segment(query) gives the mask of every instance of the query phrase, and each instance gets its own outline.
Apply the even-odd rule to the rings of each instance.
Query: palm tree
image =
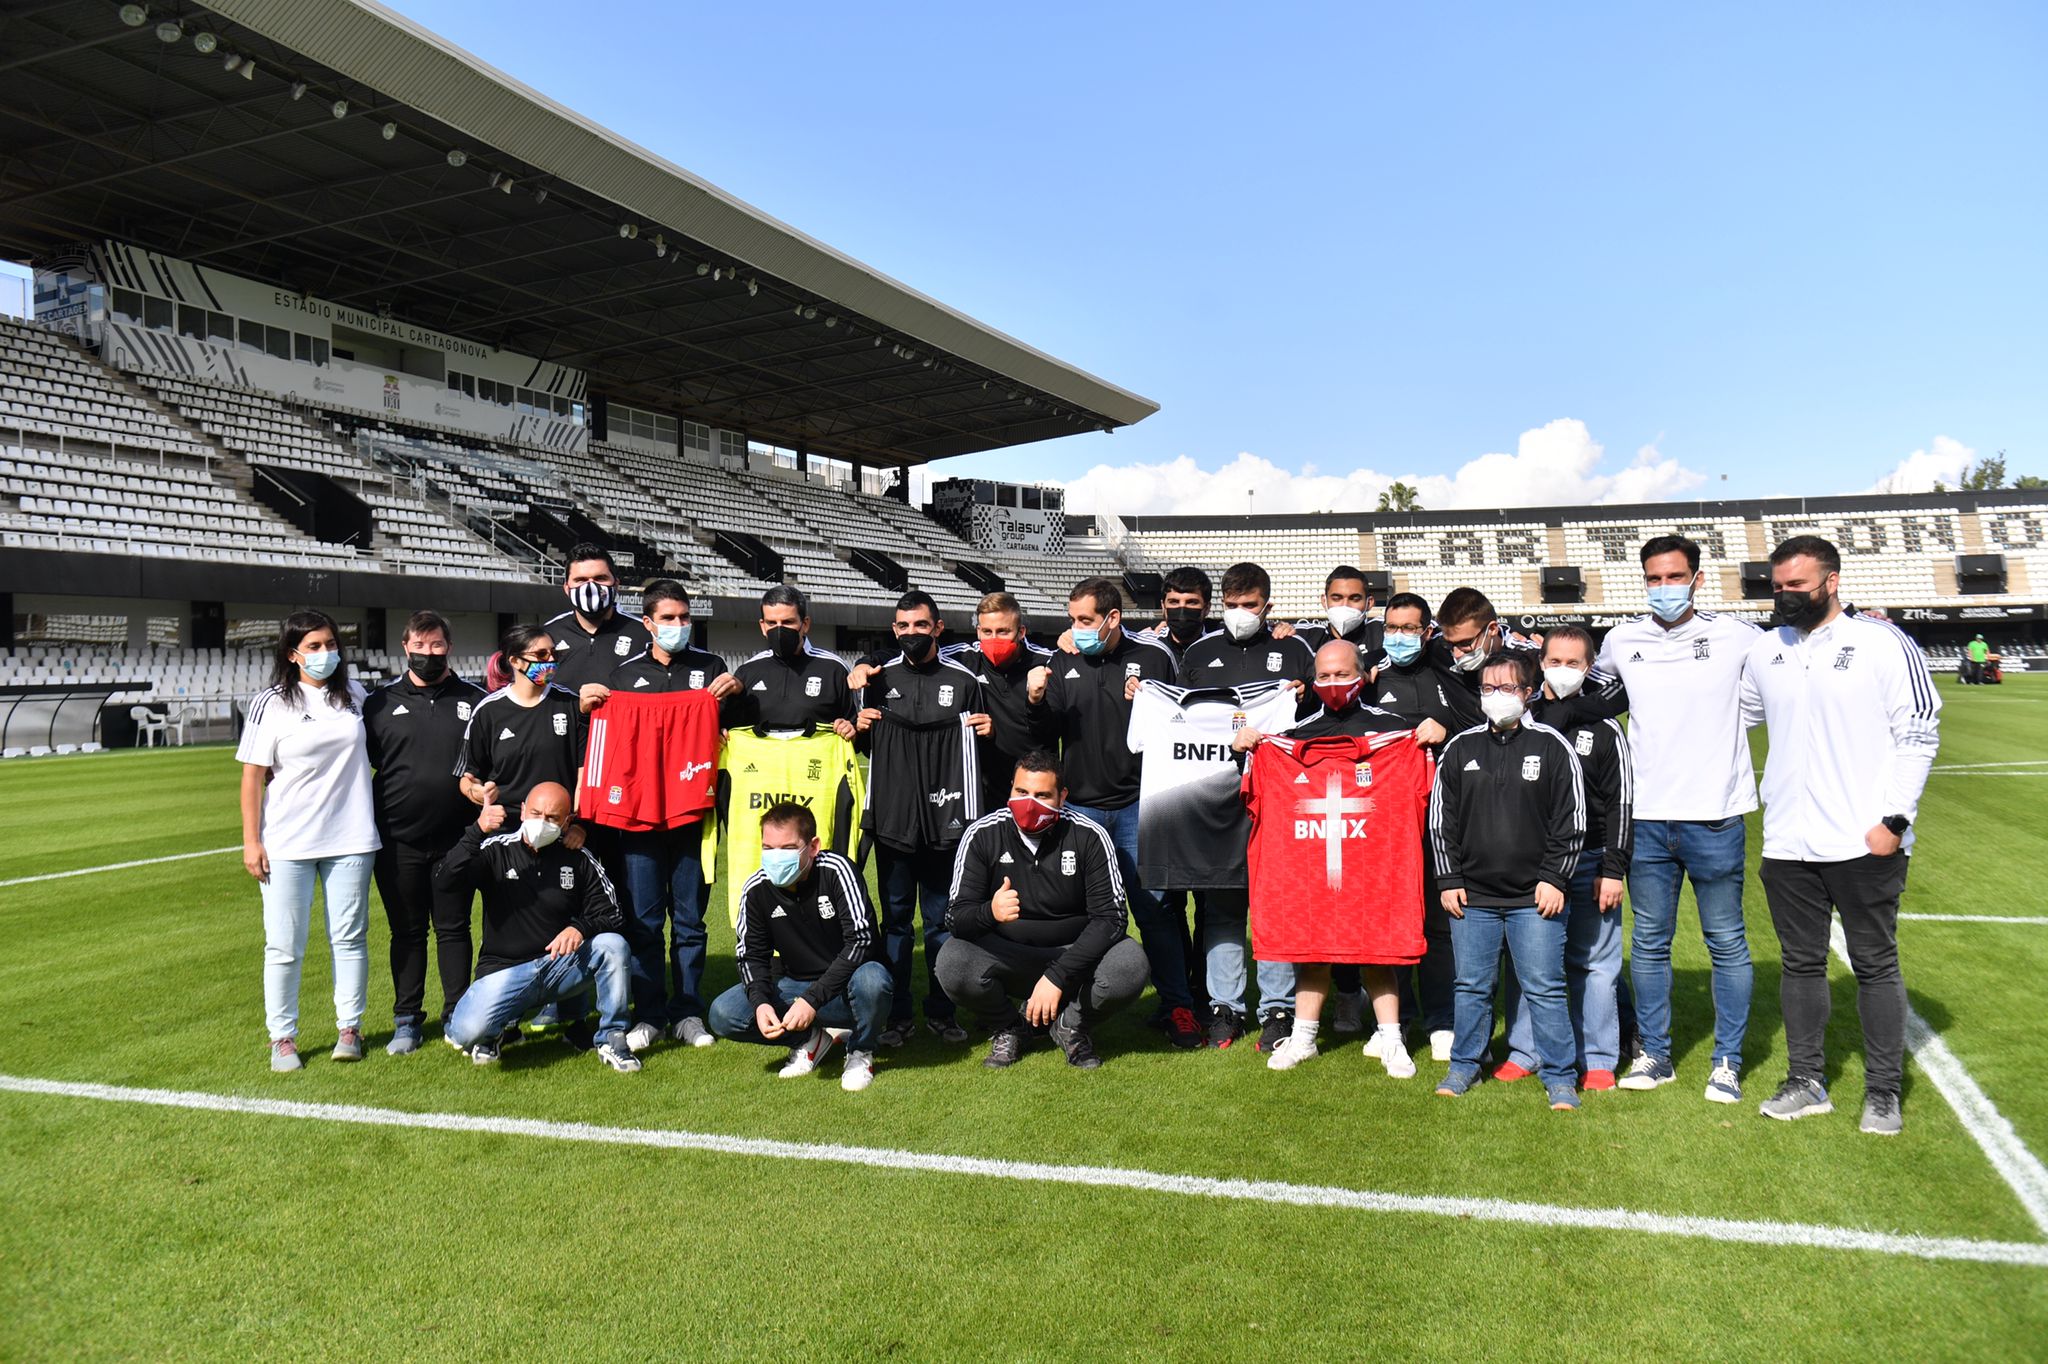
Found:
[[[1419,492],[1415,487],[1397,481],[1380,494],[1377,510],[1381,512],[1411,512],[1424,510],[1419,501]]]

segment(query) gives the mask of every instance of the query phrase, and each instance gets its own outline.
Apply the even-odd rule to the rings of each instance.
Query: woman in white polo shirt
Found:
[[[361,709],[363,689],[350,679],[336,625],[321,611],[302,611],[287,617],[278,643],[273,685],[253,699],[236,757],[244,766],[241,791],[245,868],[261,883],[265,934],[264,987],[272,1070],[301,1069],[296,1043],[299,987],[316,881],[323,889],[333,966],[338,1037],[332,1059],[355,1062],[364,1056],[360,1024],[366,1006],[368,899],[374,855],[379,849]]]

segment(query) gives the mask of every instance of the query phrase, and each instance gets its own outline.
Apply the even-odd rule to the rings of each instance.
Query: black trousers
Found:
[[[948,938],[937,957],[937,974],[949,997],[994,1031],[1017,1024],[1021,1017],[1018,1002],[1027,999],[1046,969],[1064,952],[1062,948],[1034,947],[991,935],[976,939]],[[1091,1026],[1138,996],[1150,978],[1149,960],[1137,940],[1126,937],[1115,943],[1087,977],[1071,983],[1062,998],[1062,1016],[1080,1026]]]
[[[1786,1027],[1789,1076],[1825,1082],[1824,1037],[1832,1008],[1827,976],[1832,911],[1839,911],[1851,966],[1858,983],[1858,1009],[1865,1045],[1866,1093],[1900,1093],[1907,1003],[1897,955],[1896,923],[1910,859],[1901,853],[1886,857],[1867,856],[1842,862],[1810,862],[1765,858],[1759,869],[1782,955],[1781,1003]]]
[[[471,925],[472,891],[439,891],[432,883],[431,868],[448,848],[401,843],[387,839],[375,858],[373,874],[390,926],[390,963],[394,986],[394,1020],[425,1023],[424,999],[428,927],[433,929],[443,997],[440,1018],[444,1024],[470,983],[474,959]]]

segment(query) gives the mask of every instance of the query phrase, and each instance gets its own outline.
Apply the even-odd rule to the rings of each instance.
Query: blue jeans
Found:
[[[952,1020],[956,1009],[939,982],[935,967],[940,949],[951,935],[945,929],[954,859],[952,848],[924,848],[912,853],[877,845],[877,882],[881,899],[884,957],[893,979],[891,1022],[907,1022],[913,1015],[912,973],[913,943],[921,904],[927,985],[925,1016],[932,1020]]]
[[[879,961],[866,962],[854,970],[844,991],[817,1008],[815,1027],[849,1028],[848,1050],[872,1053],[892,1003],[893,983],[890,967]],[[809,1033],[769,1039],[760,1034],[755,1018],[755,1009],[743,985],[735,985],[718,996],[711,1005],[706,1022],[711,1031],[720,1037],[763,1045],[800,1046]],[[778,1015],[795,1002],[814,982],[784,976],[775,982]]]
[[[446,1039],[463,1049],[496,1038],[508,1027],[546,1003],[567,1002],[577,1006],[563,1012],[580,1017],[591,986],[595,985],[599,1020],[596,1038],[623,1046],[623,1035],[629,1024],[630,950],[624,937],[616,933],[599,933],[587,939],[575,952],[559,957],[544,956],[477,977],[458,1003],[445,1029]]]
[[[1600,850],[1590,849],[1582,854],[1567,897],[1565,964],[1570,1018],[1577,1043],[1577,1069],[1615,1070],[1619,1058],[1620,1024],[1618,990],[1623,955],[1620,926],[1620,907],[1603,915],[1598,906]],[[1504,985],[1510,1061],[1528,1070],[1537,1069],[1533,1022],[1514,975]]]
[[[1178,910],[1168,911],[1160,892],[1143,887],[1137,875],[1137,851],[1139,812],[1136,802],[1113,811],[1070,802],[1066,808],[1100,825],[1108,833],[1113,844],[1130,911],[1148,959],[1152,984],[1163,1008],[1194,1008],[1184,941],[1185,927]]]
[[[1242,1015],[1246,1012],[1246,942],[1249,901],[1248,892],[1231,889],[1213,889],[1196,893],[1201,948],[1206,966],[1206,982],[1212,1011],[1226,1007]],[[1295,1006],[1295,964],[1287,962],[1256,962],[1256,977],[1260,996],[1258,1010],[1261,1018],[1276,1012],[1292,1012]]]
[[[706,959],[705,910],[708,890],[703,878],[700,823],[672,830],[623,833],[620,840],[626,881],[629,941],[632,949],[631,988],[635,1020],[663,1028],[684,1018],[703,1016],[702,983]],[[665,940],[672,945],[664,961]]]
[[[1455,1019],[1451,1069],[1476,1071],[1492,1033],[1494,997],[1502,947],[1507,946],[1531,1021],[1540,1070],[1545,1085],[1576,1085],[1575,1046],[1567,1003],[1564,966],[1566,915],[1546,920],[1532,905],[1507,908],[1466,905],[1463,917],[1450,919],[1456,971]]]
[[[316,884],[322,888],[333,966],[333,994],[338,1028],[359,1028],[366,1005],[368,969],[368,899],[375,854],[365,853],[318,859],[273,859],[268,881],[261,885],[264,933],[264,990],[268,1032],[273,1041],[297,1036],[300,977],[310,926],[312,900]]]
[[[1672,971],[1670,962],[1682,879],[1690,875],[1699,909],[1702,932],[1712,964],[1712,994],[1715,1010],[1714,1056],[1740,1071],[1753,979],[1742,906],[1747,827],[1741,815],[1718,821],[1638,821],[1628,881],[1633,920],[1630,962],[1640,1042],[1645,1054],[1669,1060],[1672,1055],[1671,1022]]]

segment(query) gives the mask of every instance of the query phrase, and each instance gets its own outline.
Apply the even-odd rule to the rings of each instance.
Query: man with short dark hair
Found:
[[[1186,649],[1213,628],[1208,616],[1213,597],[1212,584],[1208,574],[1197,566],[1183,565],[1170,569],[1162,578],[1162,626],[1153,633],[1164,638],[1176,651]]]
[[[950,937],[939,953],[938,970],[948,994],[990,1026],[994,1037],[985,1066],[999,1070],[1017,1062],[1033,1029],[1044,1028],[1076,1069],[1099,1067],[1092,1031],[1104,1018],[1142,993],[1148,970],[1145,952],[1126,935],[1124,899],[1116,852],[1106,831],[1068,806],[1060,762],[1043,750],[1022,757],[1013,773],[1011,797],[1005,808],[978,820],[959,845],[949,903]]]
[[[1824,1043],[1831,1007],[1828,967],[1833,916],[1838,911],[1847,956],[1854,974],[1865,1049],[1865,1099],[1861,1131],[1894,1136],[1902,1130],[1900,1099],[1908,1003],[1898,961],[1896,922],[1907,874],[1918,804],[1938,750],[1940,699],[1920,647],[1883,619],[1847,613],[1839,600],[1840,557],[1835,545],[1817,536],[1797,536],[1780,544],[1771,557],[1777,627],[1753,641],[1742,663],[1741,702],[1744,724],[1767,723],[1771,742],[1763,779],[1764,837],[1761,877],[1782,952],[1781,1000],[1786,1030],[1788,1078],[1760,1111],[1783,1121],[1828,1113]]]
[[[1339,639],[1352,644],[1359,650],[1367,673],[1381,662],[1383,622],[1372,617],[1374,600],[1361,570],[1351,565],[1339,565],[1327,574],[1323,597],[1324,619],[1319,622],[1301,624],[1298,628],[1305,643],[1313,650],[1319,650],[1324,643]]]
[[[578,693],[586,683],[606,683],[617,664],[647,648],[649,637],[644,625],[618,611],[619,576],[610,550],[591,541],[573,545],[565,564],[564,590],[573,606],[543,623],[554,644],[556,666],[555,684]]]
[[[854,736],[854,699],[846,665],[837,655],[813,645],[808,599],[795,587],[777,585],[761,594],[759,629],[767,646],[743,662],[735,672],[742,689],[722,707],[722,718],[728,730],[752,726],[775,732],[831,727],[850,741]]]

